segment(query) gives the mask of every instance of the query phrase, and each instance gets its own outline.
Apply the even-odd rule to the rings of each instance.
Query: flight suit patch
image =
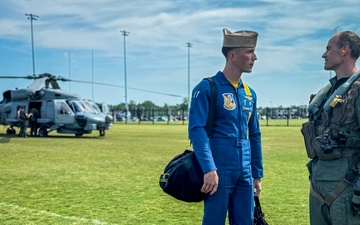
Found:
[[[252,101],[251,101],[244,99],[244,103],[243,108],[244,111],[253,111],[253,105]]]
[[[234,110],[236,108],[236,104],[233,93],[226,93],[222,94],[224,102],[224,104],[223,105],[226,110]]]

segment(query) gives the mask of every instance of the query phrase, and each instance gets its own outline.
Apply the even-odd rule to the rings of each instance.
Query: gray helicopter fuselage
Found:
[[[39,117],[37,121],[40,127],[39,136],[47,136],[47,133],[55,130],[59,133],[74,134],[77,136],[90,133],[94,130],[98,130],[102,132],[111,128],[112,120],[102,113],[95,113],[87,109],[84,102],[79,95],[68,92],[58,89],[43,89],[37,90],[26,88],[28,89],[10,90],[3,93],[3,99],[0,103],[0,124],[7,125],[11,127],[20,127],[20,121],[18,117],[18,110],[20,106],[25,106],[25,112],[29,112],[34,108],[39,111]]]

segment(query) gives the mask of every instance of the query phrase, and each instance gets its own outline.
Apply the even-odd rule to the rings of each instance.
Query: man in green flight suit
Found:
[[[345,31],[336,34],[329,40],[325,52],[321,57],[325,59],[324,70],[334,70],[336,75],[330,79],[330,83],[320,90],[316,95],[311,97],[309,108],[309,122],[303,124],[302,131],[308,156],[312,160],[307,164],[310,174],[310,225],[360,225],[360,185],[359,181],[360,151],[360,74],[356,66],[356,62],[360,54],[360,37],[352,31]]]

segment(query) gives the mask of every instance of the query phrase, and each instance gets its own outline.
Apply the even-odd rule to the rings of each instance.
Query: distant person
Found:
[[[37,121],[37,120],[39,117],[39,112],[36,108],[32,108],[31,111],[32,116],[30,118],[30,136],[34,136],[35,137],[37,136],[37,132],[39,127],[39,125]]]
[[[63,104],[62,102],[60,109],[60,114],[69,114],[69,112],[68,112],[66,107],[64,102]]]
[[[29,114],[25,113],[25,109],[24,106],[20,106],[19,109],[18,113],[18,117],[20,121],[20,130],[18,136],[26,138],[27,136],[26,134],[28,118],[29,119],[31,115],[31,113]]]
[[[302,131],[308,156],[312,160],[307,164],[310,174],[310,225],[360,225],[360,183],[359,179],[360,147],[360,81],[359,72],[356,66],[356,62],[360,54],[360,37],[352,31],[345,31],[335,34],[328,42],[325,53],[321,56],[325,59],[324,70],[334,70],[335,76],[331,78],[329,84],[320,90],[316,95],[312,95],[309,106],[309,122],[303,124]]]
[[[245,84],[241,78],[242,74],[251,72],[257,58],[255,51],[258,33],[251,31],[242,31],[232,32],[223,28],[223,43],[222,52],[226,60],[225,68],[212,77],[216,84],[217,90],[217,101],[211,137],[208,137],[205,128],[209,112],[210,84],[207,80],[203,80],[193,88],[189,118],[189,137],[200,165],[204,174],[204,183],[200,191],[211,194],[204,201],[203,225],[224,225],[228,214],[230,225],[252,225],[253,221],[254,199],[254,188],[255,195],[259,196],[261,189],[261,179],[263,175],[261,135],[256,106],[257,97],[254,91]]]

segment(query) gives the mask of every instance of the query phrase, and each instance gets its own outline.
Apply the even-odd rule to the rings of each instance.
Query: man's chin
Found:
[[[326,71],[331,70],[334,68],[330,67],[332,66],[324,65],[324,70],[328,70]]]

